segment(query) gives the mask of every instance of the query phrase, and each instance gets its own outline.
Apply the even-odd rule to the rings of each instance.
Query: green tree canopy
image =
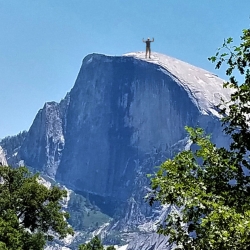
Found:
[[[83,244],[79,246],[79,250],[104,250],[104,246],[102,245],[101,240],[97,237],[99,236],[95,236],[95,237],[91,239],[91,241],[85,244]],[[107,250],[115,250],[115,247],[114,246],[110,246],[105,249]]]
[[[104,250],[104,248],[102,244],[100,239],[96,236],[95,237],[91,239],[91,241],[85,244],[83,244],[79,246],[79,250]]]
[[[55,235],[60,238],[64,238],[68,234],[73,234],[73,230],[67,224],[66,218],[68,218],[68,213],[61,211],[62,207],[60,201],[68,194],[63,190],[55,186],[49,189],[40,183],[38,174],[34,175],[29,172],[27,168],[24,167],[14,168],[7,166],[1,166],[0,170],[0,243],[1,249],[16,250],[43,250],[47,240],[51,241]]]
[[[117,249],[113,246],[109,246],[105,249],[108,250],[115,250]]]
[[[158,232],[170,236],[170,241],[175,243],[178,249],[194,249],[199,250],[203,249],[224,250],[233,249],[237,250],[250,249],[250,169],[249,153],[250,147],[250,132],[249,128],[250,102],[250,30],[243,30],[240,46],[232,46],[233,38],[226,39],[223,45],[218,51],[215,56],[210,58],[211,62],[216,62],[216,68],[220,68],[222,64],[226,63],[228,67],[226,73],[229,77],[229,81],[224,84],[225,87],[233,89],[230,101],[222,103],[221,107],[222,120],[225,132],[233,139],[229,149],[217,148],[204,133],[202,129],[187,128],[191,141],[199,147],[194,151],[186,150],[176,155],[172,160],[168,160],[161,165],[158,172],[152,178],[152,191],[148,197],[150,205],[159,200],[161,204],[168,204],[172,207],[172,211],[160,226]],[[236,75],[241,75],[242,82],[236,81]]]

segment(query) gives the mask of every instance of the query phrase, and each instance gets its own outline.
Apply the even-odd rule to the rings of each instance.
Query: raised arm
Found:
[[[142,40],[145,44],[144,38]]]
[[[154,42],[154,38],[152,38],[152,42]]]

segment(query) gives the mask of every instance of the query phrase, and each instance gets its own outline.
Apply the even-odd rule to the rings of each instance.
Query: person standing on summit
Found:
[[[147,58],[147,54],[149,53],[149,59],[151,55],[151,47],[150,46],[151,42],[154,42],[154,37],[151,41],[149,37],[145,42],[144,38],[143,37],[143,42],[146,43],[146,53],[145,58]]]

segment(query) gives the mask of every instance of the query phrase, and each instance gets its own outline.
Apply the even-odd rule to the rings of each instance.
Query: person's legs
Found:
[[[151,49],[149,47],[149,58],[151,58]]]
[[[149,49],[150,48],[146,47],[146,53],[145,58],[147,58],[147,55],[149,51]]]

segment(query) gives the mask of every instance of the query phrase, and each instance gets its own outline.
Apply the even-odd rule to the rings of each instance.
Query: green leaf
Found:
[[[2,181],[0,184],[0,240],[1,244],[5,244],[8,249],[32,249],[43,250],[47,240],[52,240],[53,238],[52,233],[57,234],[59,238],[63,238],[69,234],[73,234],[73,230],[68,225],[66,220],[67,214],[61,210],[61,201],[64,196],[65,198],[65,192],[57,187],[49,189],[40,183],[38,174],[33,175],[24,167],[14,168],[7,166],[2,166],[0,169],[0,177]]]
[[[232,140],[229,149],[216,147],[201,128],[184,127],[194,145],[195,151],[184,150],[162,164],[156,174],[151,176],[152,190],[150,202],[159,202],[163,205],[168,205],[172,208],[163,224],[159,226],[158,232],[165,235],[169,235],[169,242],[176,244],[176,249],[221,250],[235,249],[240,250],[250,249],[250,177],[244,173],[250,171],[250,126],[249,122],[250,110],[250,29],[245,29],[243,33],[240,44],[232,47],[233,39],[229,37],[218,50],[215,56],[210,57],[209,60],[216,63],[217,70],[226,63],[226,73],[229,77],[223,86],[230,89],[230,100],[222,101],[220,112],[224,131]],[[188,233],[195,230],[195,237]],[[240,79],[236,78],[241,74]]]
[[[226,43],[229,44],[233,42],[233,37],[232,39],[231,37],[227,39]]]

